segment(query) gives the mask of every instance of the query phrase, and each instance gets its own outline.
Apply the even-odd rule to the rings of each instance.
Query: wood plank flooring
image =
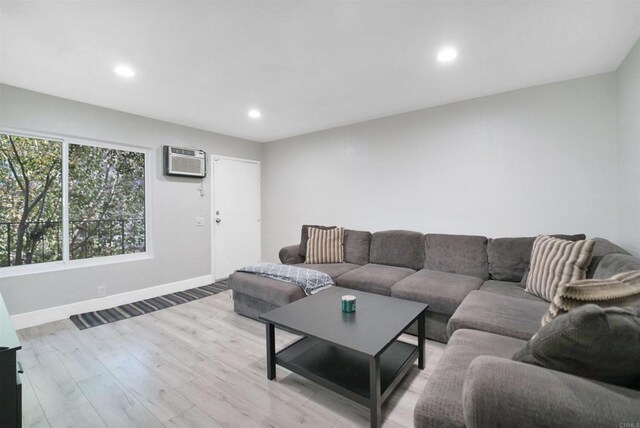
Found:
[[[24,348],[18,354],[26,372],[23,376],[23,427],[170,427],[174,428],[223,427],[338,427],[369,426],[369,410],[280,367],[275,381],[266,380],[264,324],[233,313],[230,291],[149,314],[81,331],[68,320],[51,323],[18,331]],[[415,366],[383,407],[384,427],[413,427],[413,408],[444,347],[439,343],[427,341],[425,370],[421,371]],[[276,340],[278,349],[298,337],[276,329]],[[416,342],[413,336],[405,336],[406,340]]]

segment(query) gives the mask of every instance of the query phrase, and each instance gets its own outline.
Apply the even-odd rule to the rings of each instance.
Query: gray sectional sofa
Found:
[[[640,423],[640,392],[517,362],[510,359],[538,330],[550,303],[526,292],[521,282],[527,271],[534,237],[489,239],[481,236],[425,234],[409,231],[385,231],[373,233],[346,229],[344,243],[345,263],[309,265],[304,263],[304,244],[284,247],[279,254],[281,262],[319,270],[330,275],[338,286],[428,303],[426,338],[448,344],[415,409],[415,425],[421,427],[557,426],[617,426],[621,423]],[[265,312],[304,297],[304,293],[294,285],[237,271],[230,276],[229,283],[233,291],[235,312],[254,318]],[[606,239],[595,238],[594,256],[588,271],[588,278],[607,278],[617,273],[640,269],[640,260]],[[584,239],[583,235],[560,235],[566,239]]]
[[[478,327],[485,321],[494,326],[496,317],[502,320],[495,329],[498,334],[508,330],[519,339],[529,338],[540,326],[540,321],[549,303],[526,292],[520,283],[527,269],[534,237],[489,239],[482,236],[431,234],[398,230],[371,233],[364,231],[346,230],[344,242],[345,263],[317,264],[304,264],[304,249],[298,244],[282,248],[279,255],[281,262],[318,270],[329,274],[338,286],[400,298],[428,303],[426,338],[446,343],[450,335],[458,328],[472,328],[470,322]],[[229,284],[234,291],[234,307],[236,312],[255,319],[263,313],[304,297],[302,290],[294,285],[245,273],[236,272],[230,276]],[[640,269],[640,261],[628,255],[626,251],[604,239],[597,239],[596,254],[589,276],[604,277],[612,271],[596,271],[604,256],[614,254],[624,255],[626,261]],[[585,235],[555,235],[573,239],[583,239]],[[606,266],[612,265],[611,259],[604,259]]]

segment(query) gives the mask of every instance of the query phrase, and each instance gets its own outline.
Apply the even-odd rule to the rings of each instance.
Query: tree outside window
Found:
[[[75,259],[141,252],[145,252],[145,184],[144,157],[143,153],[72,144],[69,144],[69,239],[70,258]]]
[[[59,141],[0,133],[0,267],[14,266],[145,252],[146,248],[145,205],[145,154],[140,152],[76,144]],[[64,191],[67,193],[68,207],[62,205]],[[63,236],[63,230],[68,230],[67,240]],[[69,180],[63,181],[64,169]],[[63,165],[63,159],[68,159],[67,165]],[[65,208],[68,216],[63,215]]]

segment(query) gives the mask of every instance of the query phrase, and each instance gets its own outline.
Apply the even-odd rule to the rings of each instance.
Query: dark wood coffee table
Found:
[[[333,287],[317,294],[297,301],[264,314],[259,318],[266,322],[267,366],[267,378],[272,381],[276,376],[276,363],[356,402],[370,408],[371,427],[379,427],[381,423],[381,405],[390,395],[417,358],[419,368],[424,369],[425,313],[428,305],[339,287]],[[301,338],[276,353],[275,346],[275,327],[303,334]],[[418,324],[418,346],[397,340],[416,320]],[[344,314],[341,310],[341,296],[349,294],[357,297],[356,312]]]

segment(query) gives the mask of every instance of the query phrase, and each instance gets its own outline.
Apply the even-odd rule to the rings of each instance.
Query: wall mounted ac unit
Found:
[[[164,174],[174,176],[182,176],[202,178],[206,176],[206,153],[202,150],[164,146]]]

